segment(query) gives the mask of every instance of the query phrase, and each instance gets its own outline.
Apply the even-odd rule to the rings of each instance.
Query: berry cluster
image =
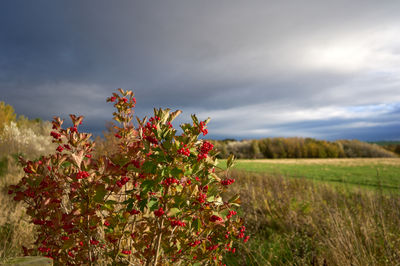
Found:
[[[132,164],[137,168],[140,169],[141,165],[139,161],[135,160],[132,160],[131,163]]]
[[[235,211],[229,211],[229,214],[225,217],[228,219],[229,219],[233,216],[237,214],[237,212]]]
[[[166,178],[162,183],[163,185],[168,186],[172,185],[173,184],[179,184],[179,181],[177,179],[173,178]]]
[[[211,245],[205,248],[208,249],[206,250],[212,251],[217,249],[219,245],[217,244],[215,245]]]
[[[148,120],[151,122],[158,121],[160,121],[160,117],[156,116],[152,117]]]
[[[203,136],[207,135],[208,133],[208,129],[205,129],[205,122],[201,121],[200,124],[200,130],[203,134]]]
[[[161,206],[158,210],[154,211],[155,216],[160,217],[165,213],[162,207]]]
[[[230,185],[235,182],[235,179],[228,179],[230,178],[223,180],[221,182],[222,185],[226,186]]]
[[[204,203],[207,197],[207,195],[200,192],[198,198],[197,196],[197,201],[200,203]]]
[[[190,152],[189,147],[188,149],[186,144],[176,152],[179,152],[177,153],[184,155],[188,157],[190,156]]]
[[[212,222],[220,221],[224,221],[223,220],[221,217],[214,215],[212,215],[209,220]]]
[[[188,245],[192,247],[196,247],[198,245],[202,243],[202,241],[201,240],[197,240],[195,241],[188,244]]]
[[[250,236],[245,236],[244,233],[246,228],[244,227],[246,226],[241,226],[239,233],[237,237],[238,238],[240,239],[243,238],[243,242],[245,243],[249,240]]]
[[[85,171],[79,171],[76,175],[76,179],[81,179],[89,177],[89,173]]]
[[[200,153],[198,155],[197,160],[199,161],[203,159],[207,158],[208,153],[213,149],[214,145],[212,143],[205,141],[202,145],[200,149]]]
[[[129,212],[131,215],[135,215],[140,213],[140,211],[135,209],[133,209]]]
[[[179,220],[174,220],[170,219],[170,223],[172,227],[178,226],[179,227],[185,227],[186,225],[186,223]]]
[[[116,185],[121,188],[122,187],[131,179],[129,178],[125,176],[126,177],[121,178],[120,180],[116,182]]]
[[[149,122],[147,122],[146,127],[147,129],[151,131],[153,129],[157,129],[157,125],[155,124],[153,124]]]
[[[151,136],[145,136],[144,139],[145,139],[151,143],[155,145],[159,144],[158,143],[157,139]]]
[[[58,132],[51,131],[50,135],[55,139],[57,139],[57,140],[61,138],[61,134],[57,133]]]

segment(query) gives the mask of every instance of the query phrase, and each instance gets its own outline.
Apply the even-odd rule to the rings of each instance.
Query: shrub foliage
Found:
[[[25,254],[30,255],[38,251],[44,255],[53,258],[56,264],[68,265],[77,264],[99,264],[126,265],[130,264],[161,265],[175,264],[183,261],[187,264],[221,264],[224,252],[235,252],[232,246],[235,241],[248,241],[242,219],[235,214],[240,202],[238,195],[224,200],[221,195],[234,180],[227,177],[222,179],[215,174],[215,150],[210,142],[197,139],[201,135],[207,134],[206,125],[208,121],[200,121],[193,115],[193,123],[181,125],[183,133],[179,136],[171,123],[180,112],[158,109],[150,119],[137,119],[138,127],[133,126],[133,111],[136,101],[132,92],[119,89],[119,94],[115,93],[106,101],[113,102],[116,110],[114,118],[119,124],[115,126],[115,136],[118,146],[115,153],[92,158],[95,146],[88,133],[80,133],[78,128],[84,118],[71,115],[73,126],[66,129],[62,128],[63,121],[59,118],[54,119],[51,135],[58,146],[54,153],[34,161],[20,160],[26,174],[19,183],[10,187],[10,192],[15,200],[24,202],[32,222],[37,228],[36,248],[24,247]]]

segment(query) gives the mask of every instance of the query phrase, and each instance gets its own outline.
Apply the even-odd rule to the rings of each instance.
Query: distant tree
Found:
[[[259,145],[259,141],[255,140],[254,139],[251,143],[251,146],[252,158],[262,158],[262,156]]]
[[[4,127],[4,126],[10,123],[11,122],[16,120],[16,115],[14,111],[14,108],[10,105],[8,105],[4,102],[0,101],[0,132]]]

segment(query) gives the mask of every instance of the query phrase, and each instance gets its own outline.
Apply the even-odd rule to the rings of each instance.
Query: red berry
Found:
[[[162,207],[161,206],[158,210],[154,211],[155,216],[159,217],[163,215],[164,213],[164,211]]]

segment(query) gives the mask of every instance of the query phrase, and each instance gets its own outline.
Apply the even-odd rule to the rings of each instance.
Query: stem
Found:
[[[91,251],[90,238],[90,228],[89,217],[88,215],[86,216],[87,220],[87,239],[88,249],[89,265],[92,265]],[[88,212],[89,206],[89,200],[87,197],[87,207],[86,211]]]
[[[163,220],[162,218],[161,223],[159,228],[160,232],[158,236],[156,247],[155,261],[154,264],[156,266],[157,264],[159,252],[160,246],[161,245],[162,231],[164,219]]]

